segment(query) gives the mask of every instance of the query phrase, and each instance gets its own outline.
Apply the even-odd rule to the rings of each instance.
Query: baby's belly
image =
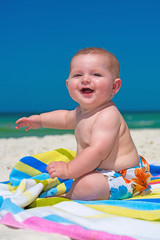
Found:
[[[136,167],[134,166],[138,165],[139,161],[138,155],[133,156],[125,155],[127,156],[123,156],[116,158],[109,158],[105,160],[103,160],[101,164],[97,167],[99,168],[107,170],[110,170],[119,171],[133,167]]]

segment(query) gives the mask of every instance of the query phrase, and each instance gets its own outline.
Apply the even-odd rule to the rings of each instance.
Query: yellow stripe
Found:
[[[22,195],[26,197],[27,199],[28,200],[26,205],[27,205],[33,201],[34,197],[32,193],[28,191],[25,191]]]
[[[84,215],[81,217],[88,219],[98,219],[107,218],[116,217],[114,215],[107,213],[100,213],[93,215],[94,214],[88,215]],[[50,206],[52,209],[57,209],[57,206],[52,206],[54,205]],[[63,209],[64,212],[68,213],[67,207],[66,210]],[[88,204],[82,204],[86,206]],[[89,204],[88,206],[90,206]]]
[[[41,172],[38,170],[37,170],[34,168],[20,161],[16,164],[15,169],[20,171],[26,173],[26,168],[27,170],[27,174],[29,174],[31,176],[35,176],[43,173]]]
[[[58,191],[56,195],[60,195],[66,192],[66,187],[64,183],[62,183],[58,185],[57,188]]]
[[[94,209],[105,212],[106,213],[112,214],[116,215],[121,216],[132,218],[147,220],[153,221],[155,220],[159,220],[160,212],[160,210],[144,211],[143,210],[129,209],[121,207],[114,206],[98,205],[92,205],[84,204],[87,206]]]
[[[160,198],[160,188],[156,188],[151,190],[152,192],[147,194],[147,191],[146,193],[144,192],[145,195],[143,195],[143,191],[140,195],[138,195],[132,198],[126,199],[124,200],[128,200],[129,202],[129,200],[140,199],[147,199]]]
[[[141,199],[153,199],[158,198],[159,200],[160,196],[159,194],[157,194],[151,193],[151,194],[141,197],[142,196],[138,197],[139,196],[135,197],[134,197],[130,199],[126,199],[124,200],[128,200]]]
[[[96,219],[107,218],[116,217],[112,214],[105,213],[101,213],[99,214],[88,216],[83,216],[84,218],[91,219]]]
[[[47,198],[36,198],[27,208],[39,207],[48,206],[52,206],[58,203],[66,201],[73,201],[71,200],[66,198],[58,197],[51,197]]]
[[[18,187],[19,186],[12,186],[8,184],[7,183],[8,190],[13,193],[15,192]]]
[[[35,179],[35,182],[38,183],[39,183],[39,182],[43,184],[43,191],[45,191],[49,190],[54,187],[56,187],[59,183],[59,182],[58,178],[53,178],[55,179],[48,178],[50,179],[43,180],[39,180]]]
[[[46,152],[39,154],[31,155],[36,158],[42,162],[48,164],[53,161],[63,161],[68,162],[70,161],[67,156],[64,155],[54,150],[52,151]],[[76,155],[77,154],[73,151],[69,150],[67,150],[73,157],[73,159]]]
[[[155,188],[151,189],[152,192],[155,193],[160,193],[160,188]]]
[[[160,179],[153,179],[155,180],[151,180],[150,183],[159,182],[160,180]]]
[[[20,186],[19,184],[18,188],[21,192],[22,193],[25,191],[26,187],[26,182],[22,181],[21,180]]]

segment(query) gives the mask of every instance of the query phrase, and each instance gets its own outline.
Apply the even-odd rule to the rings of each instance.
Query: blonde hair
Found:
[[[70,71],[71,69],[71,65],[72,61],[74,58],[75,57],[81,55],[91,54],[95,54],[96,56],[96,54],[100,55],[105,56],[109,59],[109,64],[108,68],[111,72],[112,74],[115,79],[119,77],[120,71],[120,65],[116,57],[110,52],[102,48],[94,47],[88,47],[90,48],[85,48],[78,51],[72,58],[70,64]]]

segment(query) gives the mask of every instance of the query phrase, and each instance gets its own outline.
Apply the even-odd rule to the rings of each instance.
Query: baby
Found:
[[[68,163],[62,161],[56,162],[52,162],[47,166],[47,170],[51,178],[58,177],[64,179],[75,179],[70,190],[65,196],[70,199],[87,200],[125,199],[137,195],[146,188],[151,176],[148,163],[142,157],[138,156],[136,148],[132,140],[129,130],[125,121],[115,105],[111,99],[119,90],[121,86],[121,80],[119,77],[120,66],[118,61],[114,55],[103,48],[86,48],[79,51],[71,59],[69,78],[65,81],[71,98],[79,104],[77,108],[71,111],[63,110],[54,111],[47,113],[43,113],[39,115],[33,115],[28,118],[24,117],[16,121],[16,129],[26,126],[26,132],[30,129],[37,129],[41,127],[47,128],[68,129],[75,129],[75,135],[77,143],[77,155],[73,160]]]

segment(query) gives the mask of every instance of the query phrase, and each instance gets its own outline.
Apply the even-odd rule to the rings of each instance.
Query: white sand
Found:
[[[34,137],[15,138],[5,139],[0,139],[0,181],[4,181],[8,179],[9,174],[12,168],[17,161],[24,156],[35,154],[48,151],[59,148],[66,148],[72,150],[76,150],[76,143],[73,135],[61,135],[56,136],[46,136],[42,138]],[[143,130],[132,130],[131,133],[133,139],[138,150],[138,153],[144,157],[150,164],[155,164],[160,165],[160,129],[145,129]],[[9,228],[0,224],[0,239],[3,240],[22,240],[20,239],[26,240],[30,239],[31,240],[39,239],[40,240],[48,240],[52,239],[57,240],[69,239],[69,238],[54,234],[49,234],[34,232],[29,230],[15,229]]]

